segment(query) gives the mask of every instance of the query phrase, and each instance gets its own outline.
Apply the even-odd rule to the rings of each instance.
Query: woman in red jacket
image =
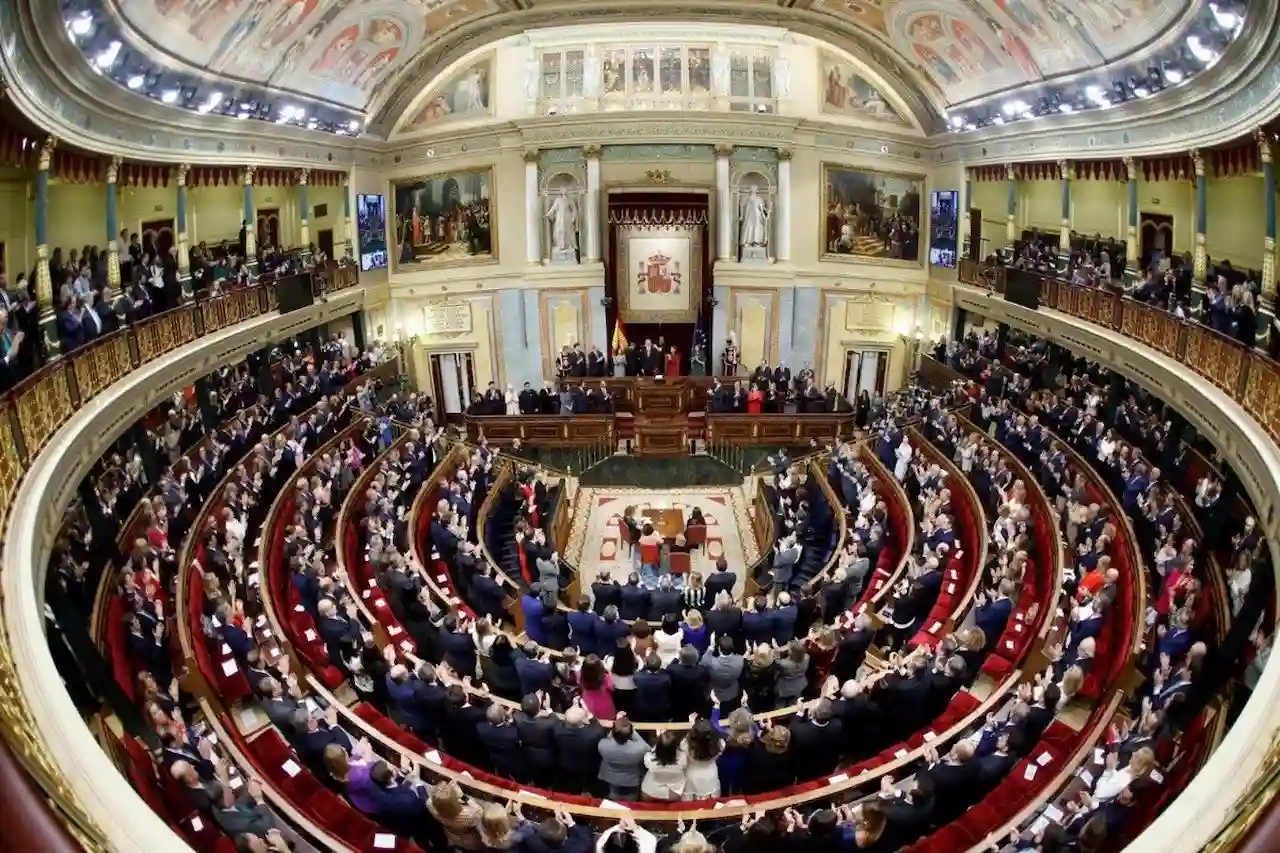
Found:
[[[675,346],[671,346],[665,357],[665,375],[672,377],[681,376],[681,361],[680,356]]]
[[[749,414],[760,414],[762,409],[764,394],[758,385],[754,385],[751,389],[747,397],[747,410]]]

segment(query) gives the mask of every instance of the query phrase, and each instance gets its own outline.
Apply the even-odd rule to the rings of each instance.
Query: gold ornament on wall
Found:
[[[650,184],[663,185],[669,184],[674,182],[674,178],[669,170],[647,170],[645,177],[645,182]]]

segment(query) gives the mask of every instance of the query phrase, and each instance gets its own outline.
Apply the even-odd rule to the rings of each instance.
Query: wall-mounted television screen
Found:
[[[385,268],[388,262],[388,249],[386,239],[386,204],[384,195],[358,194],[356,201],[357,229],[360,257],[360,269],[366,271]]]
[[[930,241],[929,263],[934,265],[953,269],[957,264],[958,234],[959,213],[958,209],[959,195],[957,190],[944,190],[931,192]]]

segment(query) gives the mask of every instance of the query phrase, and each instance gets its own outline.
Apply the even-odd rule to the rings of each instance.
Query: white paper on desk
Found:
[[[240,717],[241,721],[245,729],[251,729],[257,726],[259,721],[256,712],[252,709],[246,709],[240,713]]]
[[[1005,645],[1011,651],[1015,649],[1015,644],[1011,641],[1006,641]]]
[[[379,598],[374,603],[375,608],[386,608],[387,604],[385,599]]]
[[[238,667],[236,661],[232,659],[233,660],[227,660],[222,662],[222,670],[225,676],[232,676],[238,671]]]
[[[308,697],[303,702],[303,704],[310,712],[315,713],[319,711],[319,706],[315,699]]]
[[[362,594],[362,598],[366,599],[370,598],[371,593],[371,589],[365,589]]]
[[[449,581],[446,575],[438,575],[436,578],[437,583],[441,584],[445,584]]]
[[[261,536],[260,536],[256,538],[254,542],[253,547],[260,547],[261,543]]]
[[[376,578],[370,578],[368,582],[367,586],[372,588],[377,586]]]
[[[1020,633],[1024,631],[1024,626],[1021,622],[1014,625],[1015,632]]]
[[[262,634],[264,638],[271,638],[273,635],[272,631],[268,628],[262,630]]]
[[[1105,760],[1105,752],[1103,748],[1095,748],[1093,755],[1093,762],[1099,764],[1103,764]]]
[[[1046,751],[1037,757],[1036,762],[1041,767],[1047,766],[1053,760],[1052,754]]]
[[[850,777],[847,774],[841,773],[828,778],[828,783],[833,785],[843,783],[848,781]]]
[[[1086,786],[1087,786],[1091,789],[1094,783],[1094,778],[1092,774],[1086,770],[1081,772],[1079,777]]]
[[[1164,780],[1163,776],[1158,770],[1152,769],[1149,773],[1149,778],[1157,784],[1161,784]]]
[[[231,655],[231,649],[228,644],[223,643],[220,648],[220,653],[223,655]]]
[[[393,625],[388,628],[388,635],[393,637],[399,635],[403,629],[397,625]]]
[[[299,604],[295,606],[295,612],[305,612],[305,608],[303,605]]]
[[[953,569],[948,571],[948,575],[951,580],[959,580],[959,576],[957,571]]]
[[[282,768],[291,778],[296,776],[301,772],[301,768],[296,762],[289,758],[282,766]]]
[[[519,789],[517,794],[533,798],[540,799],[546,799],[546,797],[538,793],[523,789]]]
[[[201,832],[203,828],[203,824],[201,820],[198,816],[193,816],[190,821],[192,830],[197,833]]]
[[[260,572],[253,572],[246,579],[247,584],[252,587],[260,585]]]
[[[415,647],[413,641],[410,639],[405,639],[401,644],[401,648],[406,652],[412,652]]]
[[[265,614],[258,617],[255,623],[259,628],[267,624],[267,618]]]
[[[1034,780],[1037,770],[1037,766],[1034,764],[1028,764],[1024,773],[1024,778],[1028,781]]]
[[[950,595],[954,595],[956,590],[956,583],[950,583],[947,587],[947,593]]]
[[[935,634],[939,631],[943,624],[939,621],[935,621],[932,625],[929,630],[930,633]]]
[[[373,847],[381,849],[395,849],[397,839],[394,834],[385,833],[375,833],[373,841]]]
[[[431,750],[423,754],[424,759],[431,763],[440,764],[441,760],[439,752],[435,750]]]
[[[234,776],[229,779],[229,783],[232,789],[237,790],[243,786],[243,780],[238,776]]]
[[[1044,831],[1050,822],[1048,818],[1042,815],[1031,825],[1030,830],[1033,835],[1038,835]]]
[[[211,744],[216,746],[218,742],[217,734],[213,732],[209,732],[206,736],[208,740]]]
[[[599,804],[599,808],[609,810],[615,810],[630,811],[629,807],[611,800],[605,799]]]
[[[930,742],[936,739],[937,735],[934,731],[930,730],[926,730],[922,735],[924,742]]]
[[[898,750],[895,754],[895,758],[899,759],[903,758],[908,755],[908,750],[904,748]]]
[[[1054,822],[1059,822],[1064,817],[1063,813],[1059,808],[1052,804],[1050,804],[1045,806],[1044,813],[1045,817]]]
[[[318,636],[313,629],[307,629],[304,636],[310,642],[314,642]]]

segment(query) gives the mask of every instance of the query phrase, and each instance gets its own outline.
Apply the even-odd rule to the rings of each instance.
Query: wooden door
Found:
[[[278,208],[264,208],[257,211],[257,246],[260,251],[269,247],[280,248],[280,220]]]
[[[1141,253],[1142,269],[1148,268],[1171,256],[1173,252],[1173,216],[1147,212],[1141,212],[1139,217],[1140,225]]]
[[[335,259],[334,250],[334,238],[333,229],[322,229],[318,231],[316,236],[318,249],[331,259]]]

